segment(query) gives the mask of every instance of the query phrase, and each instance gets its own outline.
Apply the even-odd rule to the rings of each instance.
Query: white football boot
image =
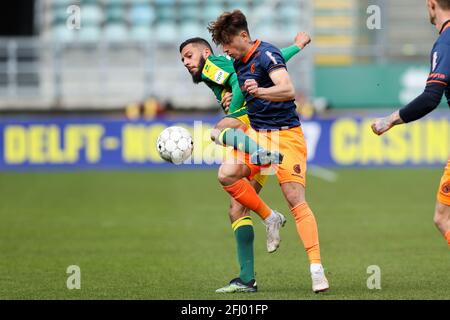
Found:
[[[329,288],[329,284],[324,271],[323,267],[320,265],[314,265],[316,266],[311,265],[311,273],[312,285],[312,289],[315,293],[324,292],[328,290]]]
[[[285,225],[286,221],[285,217],[280,213],[274,210],[272,212],[272,216],[268,218],[263,222],[266,226],[267,240],[267,250],[270,254],[274,252],[278,249],[281,240],[280,235],[280,229]]]

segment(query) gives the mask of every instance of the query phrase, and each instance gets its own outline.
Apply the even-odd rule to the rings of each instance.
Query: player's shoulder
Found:
[[[206,63],[213,64],[218,67],[224,69],[226,70],[224,71],[231,71],[228,69],[233,68],[233,62],[232,58],[226,55],[210,55],[206,61]]]
[[[450,28],[444,30],[444,32],[440,34],[434,45],[434,48],[438,48],[446,50],[450,50]]]
[[[203,77],[218,84],[223,85],[230,75],[234,72],[233,62],[230,57],[224,56],[215,56],[211,55],[206,59],[204,68],[202,73]]]
[[[267,50],[273,52],[281,52],[281,50],[276,46],[270,43],[262,41],[259,47],[259,48],[261,51],[265,51]]]

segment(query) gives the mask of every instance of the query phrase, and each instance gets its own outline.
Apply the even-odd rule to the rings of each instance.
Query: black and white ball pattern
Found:
[[[176,164],[181,164],[191,156],[193,148],[193,142],[192,137],[189,131],[184,128],[180,127],[173,126],[169,127],[162,131],[157,140],[157,148],[161,158],[169,162]]]

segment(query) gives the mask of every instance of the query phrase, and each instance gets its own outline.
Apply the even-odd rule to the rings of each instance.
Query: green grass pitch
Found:
[[[0,299],[450,299],[449,248],[434,226],[432,220],[436,191],[443,169],[357,169],[338,169],[338,181],[331,183],[312,176],[308,177],[307,198],[318,220],[323,261],[331,286],[329,293],[317,295],[312,293],[307,258],[296,232],[294,221],[288,210],[275,178],[271,178],[262,195],[271,206],[284,213],[289,219],[283,231],[280,250],[271,255],[265,252],[265,231],[257,216],[253,215],[255,227],[255,264],[260,292],[253,294],[218,295],[213,292],[238,274],[233,235],[227,215],[228,199],[217,183],[215,170],[102,172],[50,173],[0,173]],[[81,269],[81,290],[67,290],[68,265],[78,265]],[[381,290],[369,290],[366,285],[369,265],[378,265],[381,269]]]

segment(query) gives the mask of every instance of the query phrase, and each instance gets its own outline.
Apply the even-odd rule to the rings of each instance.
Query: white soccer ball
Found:
[[[193,149],[193,142],[192,137],[188,130],[181,127],[173,126],[167,128],[160,133],[157,140],[157,149],[162,159],[175,164],[181,164],[191,156]]]

